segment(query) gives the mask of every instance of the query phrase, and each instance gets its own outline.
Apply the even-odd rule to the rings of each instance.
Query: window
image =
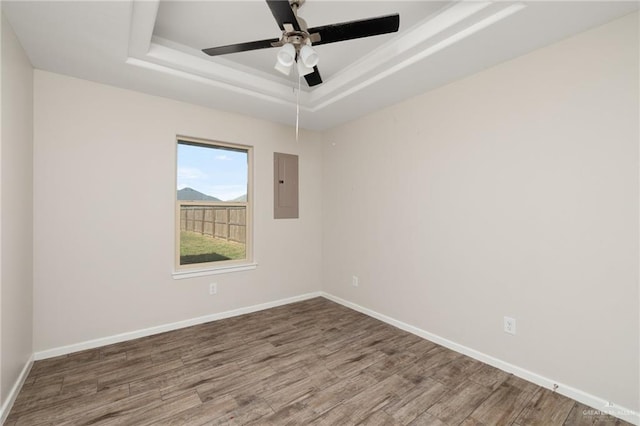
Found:
[[[251,264],[251,192],[252,148],[247,146],[182,138],[178,138],[177,145],[176,235],[176,270],[180,271],[198,269],[199,270]]]

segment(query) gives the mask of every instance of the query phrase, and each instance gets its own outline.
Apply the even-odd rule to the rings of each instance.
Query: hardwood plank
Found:
[[[533,394],[542,388],[532,383],[513,375],[510,375],[504,383],[509,384],[507,385],[513,386],[523,391]]]
[[[131,396],[127,396],[119,400],[103,403],[82,411],[77,411],[71,415],[67,415],[65,420],[59,422],[60,426],[79,426],[101,424],[108,424],[114,419],[134,412],[142,407],[146,407],[154,403],[160,399],[158,392],[150,392]]]
[[[329,382],[335,376],[327,371],[324,375],[316,376],[309,376],[288,385],[265,396],[264,398],[276,412],[281,409],[287,406],[309,398],[318,390],[321,384]]]
[[[467,417],[461,424],[460,422],[460,426],[491,426],[490,424],[486,424],[481,422],[477,420],[472,417]]]
[[[501,384],[509,378],[510,374],[506,372],[486,364],[482,364],[480,368],[472,373],[468,378],[472,381],[478,384],[489,387],[493,389],[497,389]]]
[[[59,394],[63,386],[64,378],[60,377],[53,381],[45,383],[34,383],[30,385],[24,385],[14,404],[18,411],[23,403],[29,403],[39,399],[45,399]]]
[[[234,363],[220,365],[205,358],[203,361],[172,370],[168,370],[162,374],[136,379],[130,382],[130,393],[135,394],[155,389],[159,390],[164,397],[170,397],[183,391],[192,389],[203,383],[220,379],[224,377],[239,377],[242,373],[238,366]]]
[[[190,393],[183,394],[169,400],[160,400],[156,399],[150,404],[143,406],[138,406],[129,412],[122,410],[121,406],[116,407],[118,416],[111,419],[103,423],[105,425],[132,424],[140,426],[156,425],[160,423],[164,423],[164,419],[174,416],[192,408],[201,406],[202,404],[197,392],[193,391]],[[98,424],[102,424],[98,422],[90,422],[91,425]]]
[[[163,420],[162,424],[169,426],[201,425],[211,421],[211,419],[225,418],[228,414],[233,412],[239,408],[239,406],[235,399],[229,395],[225,395],[219,398],[211,400],[180,412]]]
[[[407,351],[414,354],[419,357],[419,356],[424,355],[436,348],[441,346],[438,344],[408,333],[403,333],[396,341],[396,350]]]
[[[481,424],[494,425],[508,425],[513,423],[526,405],[533,397],[533,393],[522,390],[506,383],[503,383],[479,406],[474,410],[470,416],[471,419],[476,421]]]
[[[243,372],[238,375],[229,375],[217,380],[200,383],[195,386],[202,401],[205,402],[209,400],[214,399],[228,393],[234,393],[236,390],[241,389],[259,382],[268,377],[273,376],[278,373],[270,367],[266,366]]]
[[[91,349],[70,354],[47,359],[35,362],[32,368],[31,372],[37,376],[41,371],[45,370],[49,372],[54,372],[71,369],[75,366],[93,361],[101,360],[100,349]]]
[[[525,425],[530,424],[563,424],[570,412],[573,408],[575,401],[547,389],[540,388],[534,395],[524,408],[522,412],[516,420],[516,423]]]
[[[470,381],[463,381],[456,387],[447,391],[439,401],[426,411],[448,424],[459,424],[481,404],[491,393],[491,389],[477,384]]]
[[[402,397],[398,399],[384,408],[385,412],[390,415],[401,424],[406,425],[412,422],[437,402],[447,390],[445,385],[432,379],[428,379],[414,387]]]
[[[60,395],[71,394],[90,394],[98,392],[98,383],[97,377],[94,377],[94,375],[83,375],[77,376],[65,376],[60,393]]]
[[[408,381],[396,375],[394,375],[382,381],[358,394],[319,417],[320,421],[324,416],[327,420],[331,420],[346,416],[354,425],[364,420],[372,412],[383,408],[392,401],[394,397],[406,391],[409,386]],[[337,411],[338,417],[332,415],[331,411]]]
[[[426,411],[419,415],[412,423],[411,421],[410,426],[449,426],[445,423],[438,418],[432,415]]]
[[[289,369],[298,368],[301,363],[313,362],[317,364],[319,355],[323,352],[322,348],[311,347],[305,348],[301,348],[294,344],[288,344],[283,346],[277,347],[257,353],[249,358],[236,361],[242,367],[252,366],[264,364],[280,371],[285,371]]]
[[[125,399],[129,395],[128,384],[122,386],[108,389],[103,392],[67,399],[58,403],[48,404],[42,407],[37,407],[31,410],[19,414],[15,420],[17,425],[27,425],[32,426],[46,424],[60,424],[85,412],[104,405],[111,402]]]
[[[599,410],[580,403],[576,402],[563,425],[572,426],[616,426],[625,424],[625,422],[606,413],[606,408]]]
[[[176,360],[165,363],[161,363],[157,364],[152,362],[139,364],[130,365],[108,373],[103,374],[98,377],[98,391],[123,384],[138,380],[152,378],[163,374],[167,372],[181,368],[183,364],[181,360]]]
[[[12,408],[11,413],[13,415],[19,415],[25,413],[30,413],[34,411],[46,409],[53,406],[62,405],[70,402],[76,398],[84,396],[90,396],[96,393],[93,389],[81,389],[75,392],[60,392],[48,394],[47,388],[38,389],[42,392],[41,393],[33,394],[20,392]]]
[[[327,357],[326,364],[326,368],[328,369],[340,377],[346,378],[357,374],[361,371],[384,358],[386,356],[381,352],[360,353],[353,351],[340,351],[338,356]]]
[[[478,371],[481,367],[482,363],[466,356],[463,356],[437,368],[433,368],[430,377],[448,386],[454,386]]]
[[[271,415],[264,416],[247,423],[247,425],[256,426],[293,426],[309,424],[309,423],[315,416],[313,412],[307,407],[305,401],[299,401],[285,406]]]
[[[263,399],[269,401],[269,396],[276,392],[281,392],[291,386],[295,386],[299,383],[309,378],[309,375],[301,369],[294,369],[282,373],[277,372],[256,382],[246,384],[238,388],[234,392],[234,398],[241,404],[246,404],[258,398],[258,395],[264,395]]]
[[[274,414],[274,412],[268,404],[262,399],[258,398],[249,404],[241,406],[237,409],[225,415],[205,424],[208,426],[218,426],[222,425],[227,426],[246,425],[256,421],[256,424],[261,424],[263,419],[268,416]]]
[[[334,426],[332,425],[340,426],[356,424],[355,420],[351,419],[351,408],[343,403],[335,406],[314,419],[308,425],[329,426]]]
[[[245,343],[241,340],[233,339],[229,339],[229,341],[215,342],[203,342],[186,351],[181,358],[184,363],[187,364],[207,359],[220,363],[233,362],[238,362],[264,352],[272,351],[275,347],[269,342],[260,340],[253,342]]]
[[[400,373],[401,376],[415,384],[417,384],[429,377],[439,368],[459,358],[463,357],[463,355],[449,350],[441,346],[437,346],[418,357],[413,365]]]
[[[362,373],[344,380],[340,380],[329,386],[319,390],[307,403],[308,406],[313,412],[317,416],[321,415],[329,410],[377,383],[376,379],[366,373]]]
[[[415,354],[408,352],[397,352],[389,355],[384,352],[379,352],[382,354],[386,354],[380,360],[363,369],[362,371],[380,380],[383,380],[391,375],[395,374],[408,369],[415,364],[417,357]]]
[[[372,413],[362,420],[358,425],[375,426],[399,426],[402,424],[397,422],[394,418],[390,416],[385,412],[381,410],[379,410]]]
[[[79,363],[69,366],[59,366],[50,370],[44,369],[39,370],[36,377],[35,384],[46,383],[72,377],[76,380],[86,379],[90,375],[97,378],[98,374],[109,372],[126,365],[126,354],[122,353],[97,360],[84,363]]]

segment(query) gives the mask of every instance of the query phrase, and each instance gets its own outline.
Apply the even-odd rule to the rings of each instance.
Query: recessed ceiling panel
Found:
[[[281,33],[265,1],[162,1],[159,6],[153,36],[197,50],[205,48],[280,37]],[[447,2],[395,1],[376,1],[372,2],[352,1],[343,2],[316,0],[307,0],[299,10],[299,16],[306,20],[308,26],[312,27],[380,16],[396,13],[400,14],[400,33],[383,35],[318,46],[316,48],[320,56],[319,66],[322,77],[326,81],[341,70],[347,67],[372,51],[443,7]],[[280,73],[274,69],[276,49],[264,49],[224,55],[224,59],[264,72],[281,77]],[[216,57],[208,59],[215,61]]]

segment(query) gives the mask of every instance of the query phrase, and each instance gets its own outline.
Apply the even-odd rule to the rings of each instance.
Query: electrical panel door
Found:
[[[299,196],[298,189],[298,156],[296,155],[275,152],[274,155],[274,219],[291,218],[299,218],[299,213],[298,200]]]

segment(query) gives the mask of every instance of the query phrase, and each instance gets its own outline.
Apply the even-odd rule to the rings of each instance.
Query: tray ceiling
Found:
[[[210,57],[200,52],[203,48],[280,36],[279,29],[265,1],[246,1],[178,1],[58,2],[2,1],[2,8],[35,67],[42,69],[197,104],[294,125],[298,82],[294,75],[286,77],[273,69],[277,48]],[[413,1],[343,1],[307,0],[298,13],[312,26],[400,13],[400,29],[398,33],[317,46],[320,59],[319,67],[324,83],[310,89],[303,80],[299,96],[302,128],[325,129],[434,88],[637,10],[638,2],[503,2]]]

